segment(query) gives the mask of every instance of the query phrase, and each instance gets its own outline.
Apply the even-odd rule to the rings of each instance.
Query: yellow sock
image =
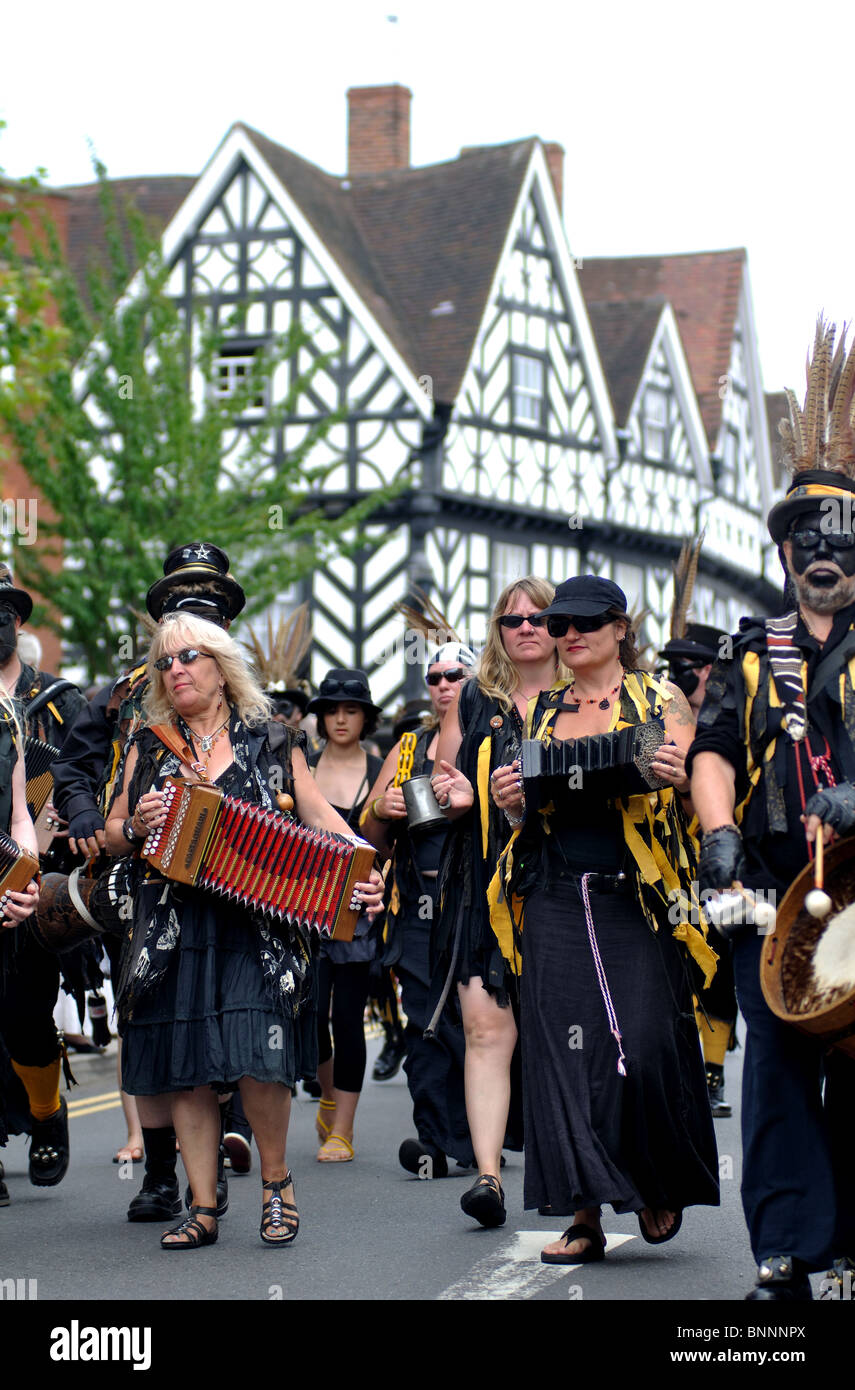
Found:
[[[60,1095],[59,1091],[61,1067],[60,1057],[45,1067],[23,1066],[12,1059],[12,1067],[21,1080],[27,1092],[31,1114],[36,1121],[46,1120],[55,1114],[60,1108]]]
[[[731,1035],[732,1025],[728,1022],[713,1018],[706,1019],[696,1010],[696,1019],[700,1034],[704,1058],[706,1062],[719,1066],[723,1066]]]

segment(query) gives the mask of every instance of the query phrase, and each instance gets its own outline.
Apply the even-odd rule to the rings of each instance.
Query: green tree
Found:
[[[44,597],[32,620],[62,634],[72,657],[85,665],[91,680],[115,669],[120,638],[142,640],[135,615],[168,550],[191,538],[213,539],[228,551],[237,574],[249,575],[247,617],[267,606],[284,588],[333,556],[370,546],[361,524],[407,485],[406,481],[358,500],[337,498],[335,510],[322,504],[325,467],[311,465],[311,452],[339,415],[311,424],[299,448],[286,455],[275,447],[280,425],[294,417],[322,358],[295,380],[286,397],[255,413],[249,407],[269,390],[273,371],[307,341],[299,327],[259,351],[230,395],[215,391],[220,347],[247,307],[216,328],[201,310],[189,324],[168,292],[169,271],[156,240],[132,204],[120,205],[102,167],[97,163],[106,256],[81,287],[66,259],[37,181],[0,185],[0,457],[16,456],[39,495],[36,545],[27,534],[11,534],[16,577]]]

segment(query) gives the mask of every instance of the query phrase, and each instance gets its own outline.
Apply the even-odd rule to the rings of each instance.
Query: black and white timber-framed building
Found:
[[[276,401],[316,355],[326,356],[300,409],[271,439],[271,463],[297,446],[316,420],[339,408],[344,416],[312,454],[312,465],[324,464],[323,502],[335,509],[406,473],[413,485],[368,526],[377,548],[318,571],[282,604],[311,599],[314,680],[330,665],[363,666],[371,674],[373,697],[388,706],[420,686],[420,672],[403,661],[402,622],[392,609],[417,584],[427,588],[449,619],[479,642],[498,590],[515,577],[533,572],[557,581],[589,569],[622,584],[634,609],[650,609],[645,635],[656,647],[663,641],[671,599],[671,567],[685,539],[707,528],[692,615],[733,631],[742,613],[776,610],[782,576],[764,524],[776,490],[745,253],[735,250],[672,256],[579,261],[571,255],[561,213],[562,150],[535,138],[463,150],[457,159],[429,167],[409,168],[409,92],[396,86],[350,91],[349,173],[335,178],[241,123],[232,127],[198,178],[119,180],[119,187],[161,226],[173,293],[190,314],[203,305],[218,322],[245,306],[219,364],[219,389],[227,393],[263,342],[299,321],[312,341],[271,380]],[[96,191],[91,186],[61,190],[69,200],[69,250],[82,269],[99,236]],[[270,402],[261,397],[247,414],[246,428],[256,427]]]

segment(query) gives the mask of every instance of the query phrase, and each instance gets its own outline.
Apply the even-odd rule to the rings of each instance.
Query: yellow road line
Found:
[[[104,1100],[112,1100],[118,1098],[118,1091],[114,1089],[109,1092],[90,1097],[86,1097],[77,1099],[73,1099],[67,1102],[69,1113],[81,1107],[87,1107],[96,1102]]]
[[[103,1111],[119,1107],[122,1102],[118,1099],[94,1105],[87,1109],[79,1109],[69,1114],[69,1118],[73,1118],[82,1116],[86,1116]]]

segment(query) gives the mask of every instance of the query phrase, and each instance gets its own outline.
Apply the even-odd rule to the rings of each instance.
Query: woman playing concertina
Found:
[[[498,769],[490,791],[516,832],[499,872],[509,893],[523,901],[521,1016],[526,1137],[525,1206],[573,1215],[573,1225],[541,1253],[544,1262],[577,1264],[604,1258],[601,1205],[638,1213],[641,1235],[652,1244],[675,1237],[686,1206],[718,1204],[717,1157],[702,1057],[693,1015],[690,957],[709,979],[716,961],[702,934],[675,905],[691,899],[696,859],[687,831],[688,787],[684,761],[695,727],[685,698],[675,686],[640,672],[623,591],[610,580],[585,575],[564,582],[542,614],[573,679],[540,699],[530,712],[530,733],[541,741],[583,739],[651,720],[662,721],[665,738],[651,766],[662,787],[650,794],[598,795],[594,774],[549,779],[537,808],[526,812],[518,764]]]
[[[518,750],[528,701],[555,682],[559,667],[554,643],[542,621],[532,617],[549,603],[555,590],[547,580],[520,578],[504,590],[495,605],[476,677],[464,683],[443,718],[432,781],[436,796],[456,828],[444,852],[440,878],[440,908],[436,942],[441,980],[456,983],[466,1041],[465,1070],[466,1111],[480,1177],[461,1199],[462,1210],[485,1226],[499,1226],[506,1220],[504,1196],[499,1179],[502,1147],[522,1148],[521,1117],[513,1114],[511,1078],[517,1031],[512,1004],[516,986],[513,947],[504,955],[491,927],[487,891],[499,855],[509,836],[508,824],[487,793],[490,771],[513,760]]]
[[[167,882],[138,858],[132,862],[133,935],[117,991],[123,1026],[123,1077],[129,1094],[171,1095],[172,1117],[194,1198],[189,1217],[161,1238],[165,1250],[187,1250],[217,1240],[216,1183],[220,1124],[217,1094],[238,1089],[259,1150],[263,1193],[261,1240],[284,1246],[294,1240],[299,1224],[285,1151],[292,1088],[298,1075],[315,1073],[316,1026],[310,986],[310,943],[301,932],[217,899],[203,891]],[[128,754],[122,786],[106,824],[107,847],[113,855],[126,854],[166,821],[162,788],[166,776],[209,782],[228,794],[275,810],[277,792],[293,795],[296,816],[306,825],[348,835],[349,828],[323,798],[308,771],[299,734],[269,720],[270,706],[232,639],[215,625],[186,615],[167,616],[155,634],[149,656],[145,719]],[[355,886],[368,912],[379,908],[383,886],[375,870],[370,882]]]

